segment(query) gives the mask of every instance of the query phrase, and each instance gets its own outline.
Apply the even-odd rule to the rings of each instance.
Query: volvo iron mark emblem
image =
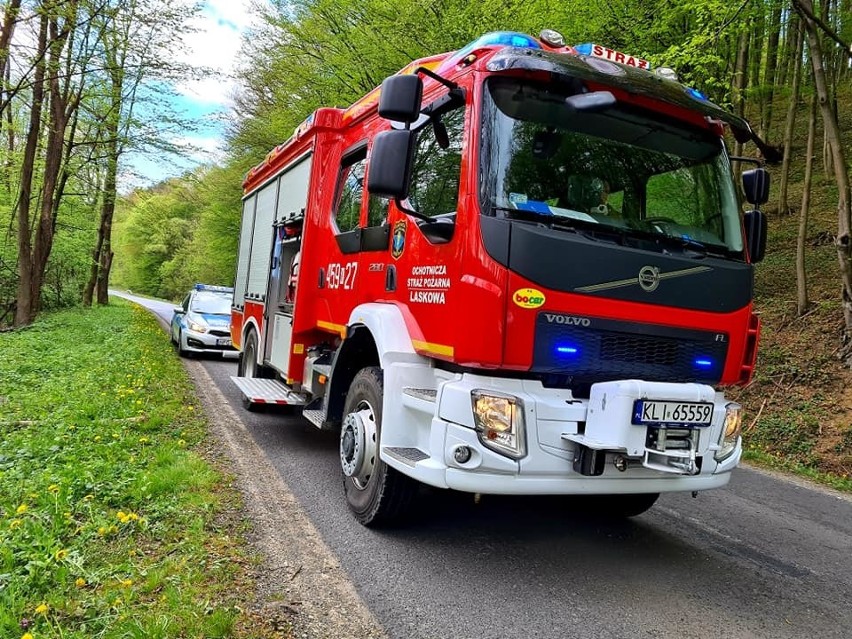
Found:
[[[647,265],[641,268],[637,277],[629,278],[575,288],[575,292],[590,293],[631,286],[638,284],[645,292],[653,292],[660,286],[660,281],[712,271],[712,268],[705,266],[692,267],[675,271],[661,272],[658,267]]]
[[[660,281],[660,275],[659,268],[651,266],[645,266],[640,269],[638,279],[639,284],[642,289],[648,292],[652,292],[658,288]]]

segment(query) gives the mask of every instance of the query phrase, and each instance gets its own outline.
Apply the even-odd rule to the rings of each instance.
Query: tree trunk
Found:
[[[18,252],[19,274],[17,297],[17,305],[14,323],[16,327],[28,325],[33,322],[35,304],[33,297],[33,262],[30,219],[30,211],[36,154],[41,128],[41,116],[44,92],[45,63],[43,53],[46,49],[48,20],[45,13],[40,16],[38,39],[38,50],[39,60],[36,66],[32,90],[32,100],[29,125],[24,151],[21,175],[21,181],[17,206],[18,230]]]
[[[781,172],[781,180],[779,192],[779,215],[787,215],[790,210],[788,199],[789,172],[791,160],[792,141],[800,91],[802,64],[802,55],[804,32],[801,21],[797,20],[796,25],[797,34],[794,58],[792,62],[793,66],[793,80],[790,101],[788,108],[785,130],[784,143],[784,154]]]
[[[110,123],[107,133],[109,153],[108,162],[104,186],[102,216],[102,232],[99,240],[101,247],[97,278],[97,302],[101,305],[108,305],[108,297],[109,277],[113,256],[111,248],[111,232],[115,206],[118,157],[118,123],[117,118]]]
[[[21,0],[11,0],[7,5],[3,15],[2,31],[0,31],[0,78],[5,77],[9,54],[9,50],[12,38],[14,32],[21,3]]]
[[[780,4],[776,4],[772,10],[769,27],[769,35],[763,84],[766,88],[766,93],[760,120],[760,128],[762,137],[768,141],[772,124],[773,104],[778,58],[778,49],[780,34],[781,8]]]
[[[732,85],[733,91],[733,104],[736,115],[744,117],[745,106],[744,95],[748,82],[748,70],[749,48],[750,33],[748,29],[743,29],[739,35],[737,47],[737,53]],[[736,142],[734,155],[739,157],[742,153],[742,143]],[[738,169],[734,166],[736,173]]]
[[[33,302],[32,309],[34,315],[40,311],[40,296],[49,257],[52,249],[55,230],[55,215],[58,210],[57,187],[64,157],[65,137],[68,122],[67,105],[67,94],[63,93],[60,83],[60,60],[70,29],[76,21],[76,0],[66,4],[63,10],[68,12],[62,29],[55,14],[49,18],[50,41],[48,59],[49,122],[45,150],[45,160],[42,181],[40,212],[33,250],[33,260],[31,288]]]
[[[816,132],[817,102],[816,94],[814,94],[810,109],[802,203],[800,213],[797,241],[796,262],[797,294],[797,316],[803,316],[809,305],[805,261],[805,247],[810,201],[812,176],[813,170]]]
[[[802,17],[810,48],[811,61],[820,109],[826,133],[832,153],[834,175],[838,190],[838,233],[836,244],[839,263],[842,289],[841,294],[844,319],[843,341],[844,347],[842,355],[847,365],[852,365],[852,249],[850,238],[850,228],[852,224],[852,210],[850,210],[850,184],[848,170],[838,124],[830,102],[830,93],[826,81],[820,37],[813,15],[813,7],[810,0],[793,0],[797,9]]]

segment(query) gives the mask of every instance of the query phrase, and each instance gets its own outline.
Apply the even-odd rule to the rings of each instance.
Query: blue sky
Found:
[[[215,160],[222,154],[223,123],[230,113],[236,82],[234,74],[243,34],[257,17],[249,9],[254,0],[205,0],[204,8],[194,24],[197,30],[185,39],[186,54],[183,61],[196,66],[212,68],[218,75],[199,81],[194,81],[174,86],[174,95],[169,99],[176,111],[196,122],[195,129],[176,136],[170,142],[186,147],[186,152],[179,157],[166,158],[159,153],[139,154],[128,154],[120,180],[120,190],[125,192],[136,186],[150,185],[168,177],[177,175],[200,163]]]

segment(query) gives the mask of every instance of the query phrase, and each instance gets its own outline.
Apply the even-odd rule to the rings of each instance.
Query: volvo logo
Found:
[[[645,266],[640,269],[638,279],[639,284],[642,289],[648,292],[652,292],[658,288],[660,281],[660,273],[659,268],[651,266]]]
[[[579,287],[574,290],[583,293],[591,293],[631,286],[638,284],[644,291],[651,292],[657,289],[661,281],[676,278],[710,272],[712,268],[705,266],[694,267],[673,271],[663,272],[657,267],[646,265],[640,269],[638,276]]]
[[[552,324],[554,323],[564,325],[571,325],[587,327],[590,326],[590,320],[584,317],[572,316],[546,313],[545,316],[547,322]]]

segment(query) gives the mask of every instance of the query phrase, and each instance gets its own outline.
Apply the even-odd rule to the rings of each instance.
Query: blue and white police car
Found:
[[[175,308],[170,327],[171,340],[180,355],[185,356],[195,353],[209,353],[237,357],[239,352],[233,347],[230,333],[231,315],[231,304],[233,288],[229,287],[196,284],[183,300],[181,307]]]

